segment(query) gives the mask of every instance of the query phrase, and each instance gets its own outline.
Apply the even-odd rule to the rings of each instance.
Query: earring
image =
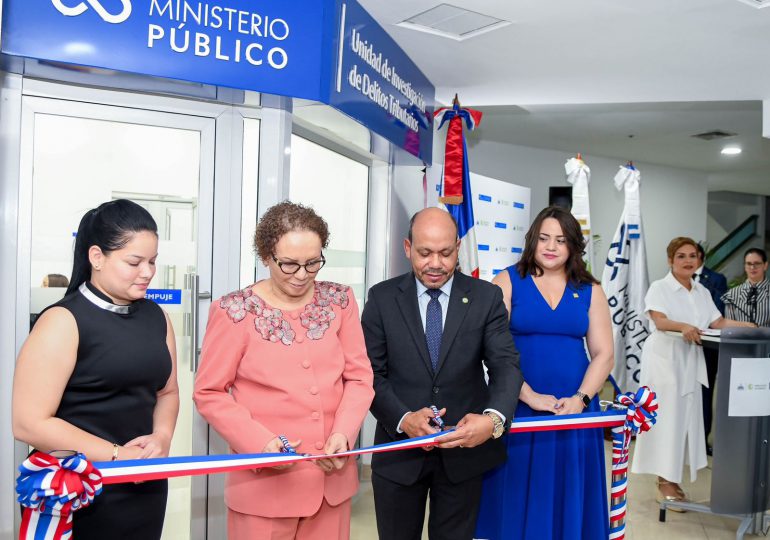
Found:
[[[94,266],[94,269],[98,271],[100,270],[100,266]]]

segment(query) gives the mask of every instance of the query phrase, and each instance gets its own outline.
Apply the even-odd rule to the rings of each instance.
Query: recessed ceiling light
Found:
[[[464,9],[450,4],[442,3],[428,10],[413,16],[397,24],[397,26],[461,41],[507,26],[511,22],[491,16]]]
[[[733,146],[726,146],[728,147],[724,147],[721,151],[721,154],[726,155],[736,155],[740,154],[743,150],[739,147]]]

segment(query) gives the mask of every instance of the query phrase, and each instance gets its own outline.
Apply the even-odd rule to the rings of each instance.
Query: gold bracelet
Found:
[[[116,461],[118,458],[119,448],[120,448],[118,444],[117,443],[113,443],[112,461]]]

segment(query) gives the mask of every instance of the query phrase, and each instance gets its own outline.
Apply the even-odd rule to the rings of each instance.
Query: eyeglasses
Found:
[[[762,266],[766,263],[762,262],[747,262],[743,265],[746,267],[751,268],[757,268]]]
[[[301,264],[294,262],[283,262],[278,260],[273,253],[272,259],[284,274],[296,274],[303,267],[307,273],[312,274],[316,273],[324,266],[326,261],[322,254],[320,259]]]

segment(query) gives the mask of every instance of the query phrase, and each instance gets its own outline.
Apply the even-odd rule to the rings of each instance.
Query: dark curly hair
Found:
[[[537,263],[535,258],[540,230],[545,219],[551,218],[556,219],[559,223],[565,238],[569,253],[565,266],[568,284],[574,287],[599,283],[587,269],[585,263],[582,258],[586,245],[581,226],[575,217],[567,210],[558,206],[551,206],[542,210],[537,216],[525,236],[525,246],[520,260],[516,266],[519,273],[522,278],[529,274],[537,277],[543,275],[543,270]]]
[[[329,235],[328,225],[325,220],[316,213],[312,208],[288,201],[284,201],[269,208],[260,219],[257,225],[254,237],[254,248],[259,258],[263,261],[268,261],[274,253],[275,246],[282,236],[291,231],[310,231],[316,233],[320,238],[322,249],[328,247]]]

